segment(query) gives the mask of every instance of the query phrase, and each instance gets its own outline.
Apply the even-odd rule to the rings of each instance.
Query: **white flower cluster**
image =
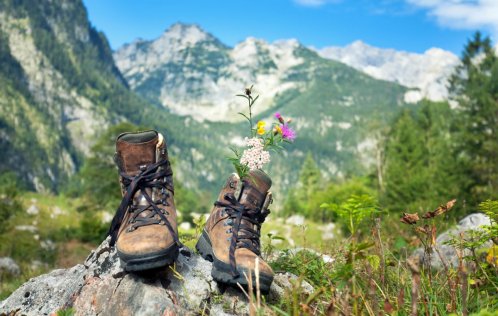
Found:
[[[263,150],[264,147],[262,139],[254,137],[250,139],[245,137],[246,145],[251,148],[244,150],[244,151],[240,160],[240,163],[248,166],[250,170],[262,169],[263,165],[270,162],[270,155],[268,151]]]

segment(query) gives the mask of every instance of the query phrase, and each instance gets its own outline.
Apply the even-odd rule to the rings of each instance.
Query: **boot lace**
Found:
[[[130,176],[121,171],[120,174],[122,178],[122,182],[126,189],[126,192],[121,202],[111,223],[109,234],[111,237],[110,245],[113,247],[117,239],[117,235],[127,210],[132,213],[130,220],[131,225],[129,229],[134,230],[140,227],[150,225],[164,223],[173,237],[176,244],[180,245],[178,237],[166,216],[170,214],[167,211],[159,208],[156,204],[162,204],[168,207],[167,199],[170,193],[166,190],[173,192],[173,185],[167,179],[172,176],[172,172],[168,160],[162,160],[141,169],[137,176]],[[147,205],[133,205],[133,197],[138,190],[149,204]],[[161,190],[162,198],[154,201],[146,191],[147,187],[151,189],[156,188]],[[138,216],[146,211],[151,212],[146,216]],[[160,170],[158,169],[163,166],[166,166]],[[158,215],[160,219],[155,216]]]
[[[225,212],[228,216],[227,224],[232,227],[227,231],[232,233],[230,239],[229,256],[231,272],[234,277],[238,277],[239,274],[236,267],[235,250],[241,248],[245,248],[260,256],[261,253],[260,248],[260,236],[261,226],[270,212],[268,209],[262,210],[256,207],[252,208],[244,205],[239,202],[232,193],[229,193],[224,196],[224,199],[229,202],[219,201],[215,202],[215,206],[223,207]]]

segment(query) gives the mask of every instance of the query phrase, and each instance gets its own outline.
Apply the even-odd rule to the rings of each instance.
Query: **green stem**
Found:
[[[253,125],[252,120],[252,107],[251,98],[249,95],[248,99],[249,105],[249,117],[250,129],[251,137],[254,137]]]
[[[355,269],[355,246],[355,230],[352,211],[349,212],[350,221],[350,225],[352,237],[351,242],[351,253],[352,285],[353,309],[353,313],[354,315],[358,315],[358,304],[356,294],[357,294],[356,285],[356,277],[354,267]]]

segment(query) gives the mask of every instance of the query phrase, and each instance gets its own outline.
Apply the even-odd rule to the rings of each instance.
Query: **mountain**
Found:
[[[459,58],[451,52],[436,48],[432,48],[421,54],[412,53],[390,49],[383,49],[371,46],[360,41],[356,41],[349,45],[344,47],[326,47],[317,51],[322,57],[342,62],[375,78],[395,82],[407,87],[417,89],[408,92],[405,98],[407,102],[416,102],[423,98],[425,98],[435,101],[439,101],[447,99],[448,95],[447,86],[447,80],[459,62]]]
[[[250,37],[232,48],[225,45],[197,25],[192,25],[177,23],[166,30],[159,38],[152,40],[137,40],[118,49],[114,54],[116,64],[133,90],[154,104],[159,104],[176,114],[193,118],[200,124],[211,126],[212,133],[218,134],[220,122],[228,122],[222,133],[233,136],[220,139],[218,145],[221,150],[231,145],[238,145],[246,128],[237,112],[246,111],[246,103],[234,96],[245,87],[253,84],[260,99],[252,112],[259,113],[257,118],[269,121],[273,112],[278,111],[293,119],[299,135],[298,139],[284,158],[276,158],[269,169],[281,179],[284,186],[293,182],[307,152],[311,152],[327,176],[365,172],[364,163],[370,160],[370,151],[374,146],[372,126],[384,124],[405,105],[404,98],[407,89],[398,84],[376,79],[342,63],[324,58],[295,40],[285,40],[272,43]]]
[[[177,177],[186,187],[215,192],[223,178],[233,170],[226,158],[232,146],[242,146],[248,123],[240,120],[237,112],[246,110],[246,103],[235,95],[251,84],[255,84],[255,93],[262,96],[253,109],[257,119],[269,120],[276,110],[292,120],[298,134],[297,140],[281,158],[273,155],[270,170],[275,180],[275,193],[282,193],[295,183],[304,157],[311,152],[326,176],[339,176],[347,174],[364,174],[372,159],[375,140],[373,127],[384,124],[405,105],[403,99],[407,89],[400,85],[373,78],[342,63],[326,59],[294,40],[271,42],[250,38],[231,48],[197,26],[180,24],[173,25],[159,38],[153,41],[139,40],[125,46],[113,54],[105,36],[89,24],[86,10],[81,1],[59,0],[7,0],[0,3],[0,150],[5,158],[0,161],[0,172],[13,171],[30,187],[39,191],[57,191],[62,189],[90,153],[90,148],[107,127],[125,121],[148,128],[157,129],[166,136]]]
[[[254,38],[249,38],[232,49],[228,47],[196,25],[186,25],[178,23],[166,30],[161,37],[153,41],[138,40],[119,49],[114,55],[117,65],[128,81],[132,89],[152,101],[160,103],[179,115],[189,115],[199,120],[220,121],[232,121],[240,118],[235,114],[240,111],[240,102],[233,97],[237,91],[242,91],[246,85],[254,83],[257,88],[265,86],[259,102],[264,109],[268,108],[276,95],[296,86],[289,83],[286,78],[291,68],[303,63],[303,60],[296,57],[293,51],[300,46],[296,40],[275,42],[273,45]]]
[[[42,0],[38,1],[18,0],[0,1],[0,150],[2,157],[0,164],[0,173],[13,172],[30,188],[40,191],[58,191],[79,168],[99,135],[110,125],[125,121],[149,128],[156,128],[165,134],[173,152],[172,156],[182,155],[182,162],[176,169],[179,176],[193,170],[200,172],[198,177],[190,177],[185,180],[186,185],[199,186],[211,179],[210,168],[220,169],[223,163],[216,161],[203,168],[192,166],[195,162],[194,156],[201,152],[205,155],[210,155],[209,145],[201,135],[206,135],[207,126],[193,125],[183,132],[190,118],[171,115],[168,110],[145,101],[130,90],[127,83],[114,63],[111,50],[105,36],[89,24],[85,7],[81,1],[67,0]]]
[[[102,104],[96,105],[99,96],[110,91],[111,86],[117,86],[124,90],[126,85],[117,68],[113,65],[110,50],[104,37],[88,24],[85,11],[81,3],[70,1],[57,1],[61,10],[49,10],[55,6],[45,1],[3,1],[0,5],[0,52],[1,56],[0,83],[0,132],[2,136],[0,142],[0,149],[6,158],[0,164],[0,171],[13,170],[36,189],[41,191],[54,189],[57,182],[74,173],[82,155],[88,152],[90,141],[97,131],[108,125],[110,120],[108,109]],[[108,88],[102,89],[107,84]]]

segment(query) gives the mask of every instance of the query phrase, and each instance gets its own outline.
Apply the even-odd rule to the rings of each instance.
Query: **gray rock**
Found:
[[[70,305],[71,300],[78,292],[84,284],[85,267],[81,264],[66,270],[62,269],[54,270],[48,274],[37,277],[30,280],[17,289],[9,298],[0,303],[0,314],[4,313],[8,315],[17,313],[21,315],[48,315],[51,313]]]
[[[298,281],[298,276],[288,272],[276,274],[270,290],[269,296],[270,302],[276,302],[280,300],[285,294],[286,289],[290,289],[294,286],[292,284]],[[313,294],[314,290],[313,286],[303,279],[301,282],[301,291],[305,294],[309,295]]]
[[[34,226],[30,225],[17,225],[19,226],[15,226],[15,229],[19,231],[27,231],[32,233],[36,233],[38,230],[38,228]]]
[[[39,209],[36,204],[31,204],[31,206],[26,210],[27,214],[32,215],[38,215],[39,213]]]
[[[296,226],[302,225],[305,223],[305,219],[304,216],[300,215],[293,215],[289,217],[285,220],[286,225],[287,224],[288,224]]]
[[[458,228],[467,230],[472,229],[476,229],[484,225],[491,225],[491,223],[490,219],[487,215],[480,213],[475,213],[469,215],[461,220],[458,225]]]
[[[20,268],[18,265],[12,258],[8,257],[2,257],[4,258],[0,258],[0,275],[8,274],[9,275],[14,276],[18,276],[20,273]]]
[[[196,315],[210,312],[213,315],[245,315],[249,314],[247,297],[240,291],[233,288],[221,289],[211,276],[212,263],[191,252],[182,252],[174,266],[152,272],[139,274],[128,273],[122,270],[115,249],[110,247],[106,239],[96,250],[92,251],[84,263],[69,269],[56,270],[28,281],[0,304],[0,314],[16,312],[23,315],[49,315],[59,310],[73,307],[76,315]],[[277,274],[270,291],[271,300],[279,300],[285,292],[285,287],[290,285],[288,280],[294,276]],[[305,288],[309,291],[312,287],[307,284]]]
[[[450,267],[458,267],[458,258],[456,249],[452,246],[443,244],[446,242],[460,235],[460,233],[464,233],[464,239],[465,237],[465,233],[471,230],[475,230],[480,229],[481,226],[486,225],[490,225],[491,223],[490,219],[485,214],[475,213],[467,216],[460,221],[456,227],[440,234],[439,235],[436,240],[436,247],[445,263]],[[431,266],[436,269],[442,269],[444,265],[439,255],[436,250],[433,250],[430,256]],[[417,248],[412,255],[418,257],[421,263],[430,259],[424,253],[423,248]],[[467,249],[463,254],[465,256],[471,255]],[[484,247],[490,247],[492,243],[490,240]]]
[[[335,258],[333,258],[329,255],[323,254],[311,248],[299,247],[294,247],[296,248],[289,249],[284,252],[285,251],[277,251],[270,255],[269,258],[270,261],[275,260],[281,256],[286,252],[291,255],[294,256],[303,251],[306,251],[311,253],[319,257],[321,257],[324,263],[330,263],[334,262]]]

